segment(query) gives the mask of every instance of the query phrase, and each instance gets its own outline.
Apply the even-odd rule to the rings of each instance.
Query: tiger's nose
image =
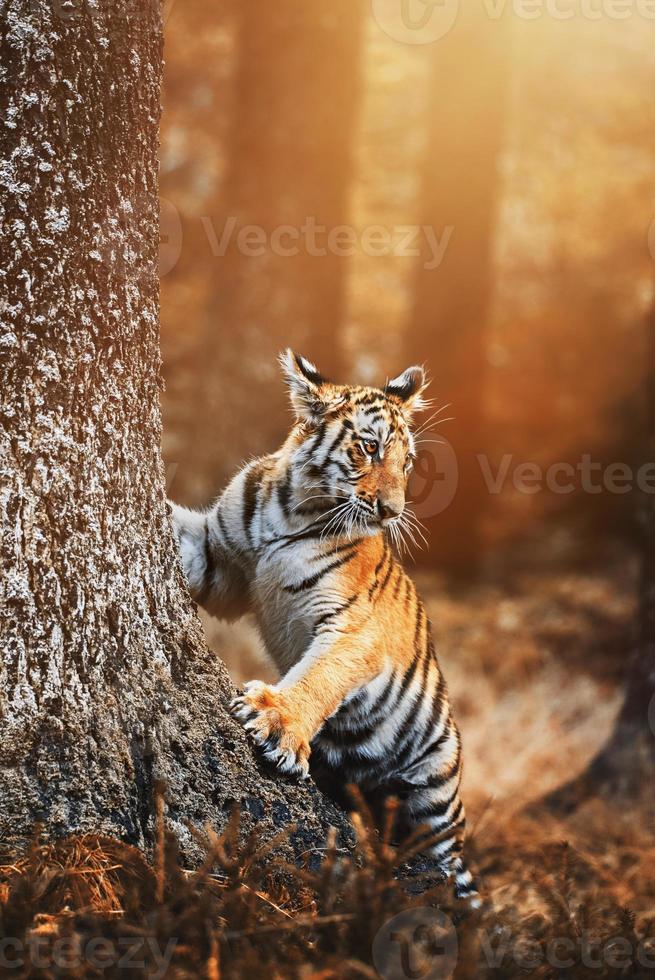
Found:
[[[391,500],[393,499],[383,500],[378,497],[378,512],[381,520],[391,520],[398,517],[403,512],[404,502],[397,500]]]

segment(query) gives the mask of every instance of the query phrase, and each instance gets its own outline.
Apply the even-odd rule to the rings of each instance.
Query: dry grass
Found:
[[[174,978],[341,978],[374,977],[401,977],[399,951],[405,938],[415,966],[431,968],[427,976],[447,976],[456,963],[456,977],[643,977],[655,975],[655,913],[655,885],[649,872],[655,861],[655,846],[636,822],[618,827],[599,810],[587,826],[587,839],[569,826],[569,841],[560,840],[561,825],[546,826],[515,818],[506,826],[478,830],[471,847],[482,872],[486,907],[476,914],[453,904],[449,891],[418,861],[411,840],[399,851],[389,843],[394,809],[389,806],[383,827],[377,830],[361,802],[353,817],[358,839],[354,854],[342,853],[329,838],[320,869],[282,864],[271,856],[275,841],[262,846],[254,835],[239,845],[238,814],[234,814],[221,837],[209,831],[205,837],[207,859],[201,869],[192,873],[179,866],[174,841],[162,833],[152,863],[135,849],[106,838],[90,836],[46,844],[35,843],[27,855],[0,866],[3,975],[21,977],[91,977],[166,976]],[[419,930],[433,916],[435,930]],[[558,957],[572,964],[557,971]],[[24,965],[10,968],[12,958]]]

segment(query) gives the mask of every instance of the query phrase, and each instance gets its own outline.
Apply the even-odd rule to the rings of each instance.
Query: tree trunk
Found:
[[[485,495],[484,484],[475,455],[485,450],[483,405],[486,371],[486,327],[489,320],[493,287],[493,241],[500,186],[498,164],[503,132],[509,55],[508,28],[465,3],[451,32],[435,44],[429,108],[428,137],[423,166],[420,223],[432,227],[442,243],[447,242],[441,263],[434,268],[431,255],[422,256],[416,278],[414,307],[407,334],[407,362],[427,363],[438,403],[452,403],[445,415],[455,417],[438,435],[449,440],[455,449],[459,470],[456,496],[442,515],[422,515],[431,532],[431,559],[463,576],[473,569],[479,554],[479,521]],[[422,453],[434,457],[438,471],[441,461],[439,446],[428,443]],[[434,470],[418,461],[417,472]]]
[[[256,820],[264,833],[299,819],[295,840],[304,851],[321,840],[326,825],[343,819],[313,788],[300,788],[263,774],[225,708],[232,691],[225,669],[205,648],[197,617],[182,580],[165,499],[160,446],[157,236],[158,232],[157,161],[161,58],[160,14],[158,2],[58,5],[42,0],[10,0],[4,7],[2,116],[5,121],[2,222],[9,243],[3,273],[7,297],[0,333],[0,520],[2,524],[2,676],[0,680],[0,839],[26,839],[40,820],[52,836],[94,829],[143,845],[150,839],[153,779],[160,776],[168,785],[169,819],[187,853],[195,850],[184,820],[221,826],[235,801],[245,810],[244,830]]]
[[[611,736],[582,774],[548,795],[543,802],[554,813],[569,814],[591,796],[602,796],[642,803],[654,810],[653,783],[655,779],[655,493],[646,493],[641,502],[641,515],[643,527],[639,614],[637,643],[627,677],[625,697]],[[645,390],[646,401],[645,462],[655,461],[655,301],[646,317],[648,362],[649,368]]]
[[[336,379],[342,376],[339,335],[344,321],[348,259],[328,243],[328,233],[349,221],[349,197],[353,168],[353,135],[359,98],[359,58],[364,9],[363,0],[333,0],[332,4],[309,3],[305,0],[276,0],[275,4],[243,0],[237,23],[238,62],[234,84],[234,116],[229,148],[230,165],[213,217],[216,240],[231,226],[230,242],[221,249],[215,240],[217,283],[207,315],[206,349],[197,423],[185,464],[207,478],[198,489],[203,500],[225,482],[244,458],[274,449],[284,438],[290,419],[276,360],[279,351],[291,345],[316,362],[324,373]]]

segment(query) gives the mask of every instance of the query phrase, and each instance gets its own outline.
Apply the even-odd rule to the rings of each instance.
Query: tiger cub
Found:
[[[473,880],[462,859],[465,817],[459,793],[462,766],[460,736],[450,710],[445,681],[438,665],[426,612],[413,584],[389,547],[404,518],[406,485],[416,450],[410,425],[413,414],[424,407],[425,375],[421,367],[412,367],[380,389],[327,383],[312,363],[288,350],[280,358],[297,418],[281,450],[249,463],[237,474],[210,510],[200,513],[172,504],[183,564],[193,598],[217,617],[232,619],[251,611],[282,678],[275,686],[252,680],[230,706],[266,757],[287,773],[303,778],[309,774],[309,758],[332,771],[342,783],[355,782],[365,791],[387,791],[401,798],[407,823],[429,825],[432,843],[427,852],[454,883],[456,894],[477,904]]]

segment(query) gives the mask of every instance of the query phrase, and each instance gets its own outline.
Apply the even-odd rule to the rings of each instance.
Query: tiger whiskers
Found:
[[[429,545],[425,532],[425,526],[416,515],[413,511],[406,507],[400,518],[400,525],[402,529],[411,534],[412,539],[421,550]],[[416,542],[415,534],[421,539],[422,544]]]
[[[339,493],[323,492],[325,493],[315,494],[304,498],[291,508],[291,512],[294,513],[299,508],[306,505],[310,501],[318,499],[322,499],[329,501],[337,497],[348,497],[348,495]]]
[[[407,546],[399,531],[399,529],[395,522],[387,525],[386,530],[391,538],[393,544],[399,554],[401,555],[408,550]]]
[[[295,504],[291,509],[291,513],[294,514],[300,508],[305,506],[310,502],[314,500],[324,499],[327,503],[335,499],[340,498],[349,499],[349,495],[338,489],[331,490],[325,486],[322,482],[317,483],[307,483],[298,488],[297,491],[318,490],[322,492],[304,497]],[[319,517],[327,516],[324,514]]]
[[[321,542],[328,536],[338,536],[340,530],[348,516],[352,506],[352,502],[349,498],[346,502],[337,505],[332,510],[336,511],[322,530],[320,537]]]
[[[389,534],[395,547],[401,555],[405,553],[413,558],[412,549],[409,542],[417,549],[422,550],[429,545],[424,533],[425,527],[416,515],[407,506],[402,514],[387,525],[385,529]]]
[[[419,436],[428,430],[432,424],[439,425],[447,421],[453,421],[455,417],[439,418],[440,414],[448,409],[452,403],[446,403],[433,413],[427,418],[423,420],[419,428],[413,433],[414,437]]]

